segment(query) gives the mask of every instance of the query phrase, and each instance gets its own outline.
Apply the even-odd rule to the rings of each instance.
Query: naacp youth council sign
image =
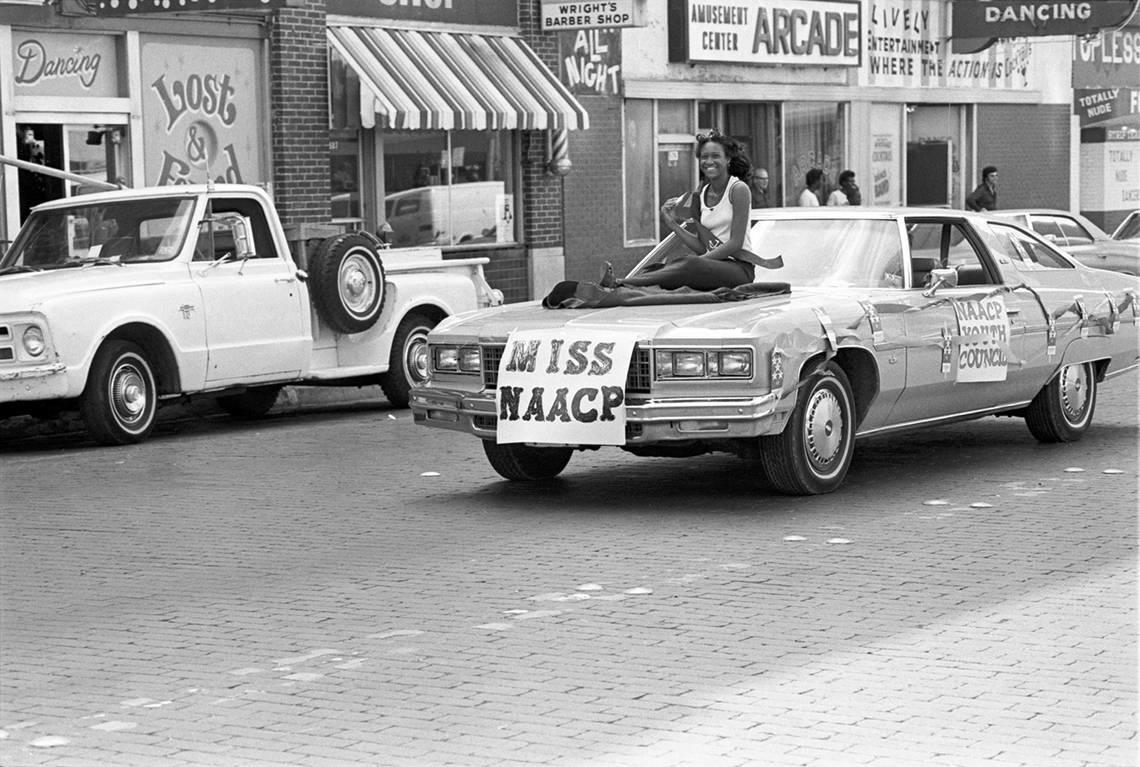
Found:
[[[496,401],[498,412],[497,443],[519,443],[625,445],[625,383],[636,337],[629,333],[592,330],[589,337],[564,329],[517,331],[510,334],[499,369]]]

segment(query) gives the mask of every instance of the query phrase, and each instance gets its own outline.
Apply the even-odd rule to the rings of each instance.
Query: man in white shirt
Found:
[[[805,181],[806,187],[801,193],[799,199],[799,206],[804,207],[819,207],[820,203],[818,192],[822,184],[823,172],[820,168],[813,168],[806,172]]]
[[[858,197],[858,187],[855,182],[855,173],[851,170],[843,170],[839,176],[839,187],[830,194],[827,201],[827,205],[832,206],[846,206],[854,204],[859,204]]]

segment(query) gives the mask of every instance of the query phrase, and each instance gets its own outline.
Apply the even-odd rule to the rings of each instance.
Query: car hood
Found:
[[[805,315],[819,308],[844,315],[859,312],[858,298],[866,295],[865,289],[858,297],[853,291],[797,289],[795,293],[751,298],[746,300],[709,304],[674,304],[625,306],[589,309],[547,309],[536,301],[502,306],[445,319],[433,332],[433,340],[444,341],[449,338],[504,340],[512,331],[566,328],[587,332],[593,330],[622,330],[634,333],[641,339],[690,336],[689,328],[699,328],[703,333],[722,331],[726,338],[755,336],[757,326],[775,332],[786,330]]]
[[[163,284],[166,280],[160,278],[149,269],[145,270],[137,266],[91,265],[87,266],[0,275],[0,291],[4,299],[0,311],[27,311],[38,305],[74,295],[145,287]]]

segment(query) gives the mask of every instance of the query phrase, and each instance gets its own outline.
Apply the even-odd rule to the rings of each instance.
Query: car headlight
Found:
[[[444,372],[454,372],[458,371],[458,361],[459,351],[458,347],[452,346],[432,346],[432,366],[434,370]]]
[[[42,329],[38,326],[32,325],[26,328],[22,337],[22,341],[25,352],[32,357],[39,357],[46,351],[46,345]]]
[[[462,347],[459,351],[459,369],[461,372],[474,373],[479,373],[481,368],[481,356],[479,347]]]
[[[712,357],[716,364],[714,370],[710,370],[710,374],[728,377],[752,377],[752,356],[750,351],[728,351],[715,353]]]
[[[684,350],[657,350],[654,355],[657,379],[679,378],[751,378],[753,371],[753,359],[751,350],[726,350],[722,351]]]
[[[461,347],[449,345],[431,346],[432,354],[432,369],[437,372],[453,372],[477,374],[481,371],[481,356],[479,346],[467,346]]]

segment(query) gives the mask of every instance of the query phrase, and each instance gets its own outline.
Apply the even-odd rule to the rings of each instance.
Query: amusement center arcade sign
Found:
[[[857,0],[736,0],[730,4],[715,1],[686,0],[669,4],[669,60],[675,62],[710,62],[744,64],[828,66],[859,66],[861,62],[863,28],[862,3]]]

